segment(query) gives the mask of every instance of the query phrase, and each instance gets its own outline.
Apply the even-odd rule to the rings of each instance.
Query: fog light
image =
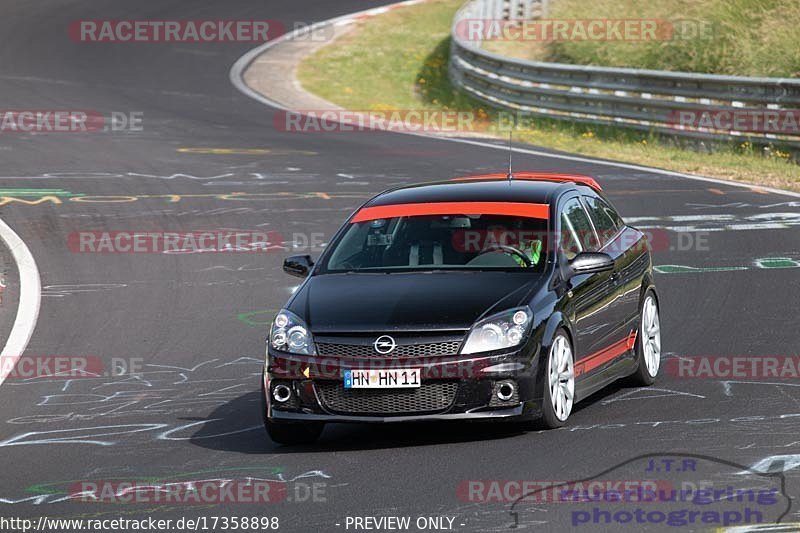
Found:
[[[292,394],[291,390],[287,385],[279,384],[274,387],[272,392],[272,396],[274,400],[280,403],[284,403],[290,399]]]
[[[498,387],[497,392],[497,397],[502,401],[508,401],[513,398],[515,392],[515,388],[512,382],[504,382]]]
[[[518,385],[516,381],[511,379],[506,379],[502,380],[496,381],[493,384],[489,403],[489,407],[508,407],[518,405],[520,401],[520,394]]]

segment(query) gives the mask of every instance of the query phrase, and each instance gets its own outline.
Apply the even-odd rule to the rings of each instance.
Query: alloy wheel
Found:
[[[558,419],[563,422],[569,417],[573,404],[575,380],[574,375],[572,350],[568,339],[563,335],[558,335],[554,340],[549,353],[549,386],[550,398],[554,413]]]
[[[642,321],[640,330],[642,337],[641,339],[645,363],[647,371],[651,377],[656,377],[660,366],[661,349],[660,322],[658,308],[653,295],[648,295],[644,303],[642,310]]]

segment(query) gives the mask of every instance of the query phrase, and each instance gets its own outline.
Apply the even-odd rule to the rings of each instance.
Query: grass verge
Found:
[[[361,21],[356,28],[304,60],[298,68],[298,78],[305,89],[345,108],[356,110],[469,110],[490,122],[497,121],[497,113],[454,88],[448,80],[449,34],[452,18],[463,0],[430,0],[426,3],[396,9],[384,14]],[[711,154],[665,144],[653,136],[613,127],[601,127],[544,119],[532,119],[519,127],[515,134],[516,139],[540,146],[589,156],[750,183],[800,191],[800,167],[789,160],[789,155],[777,150],[760,151],[746,143],[719,147]]]
[[[665,29],[657,38],[639,41],[586,39],[538,41],[495,41],[487,44],[487,49],[520,58],[567,63],[748,76],[800,77],[800,56],[797,52],[797,44],[800,39],[800,2],[795,0],[658,0],[557,0],[551,3],[547,18],[562,21],[595,19],[659,21],[659,27]]]

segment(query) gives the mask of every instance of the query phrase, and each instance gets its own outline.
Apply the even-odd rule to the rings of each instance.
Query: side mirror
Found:
[[[595,273],[613,270],[614,266],[614,261],[608,254],[595,252],[583,252],[574,257],[568,264],[568,272],[570,278],[576,275]]]
[[[298,277],[303,278],[307,276],[314,264],[314,263],[310,255],[299,255],[295,256],[292,256],[285,259],[283,265],[283,269],[287,274]]]

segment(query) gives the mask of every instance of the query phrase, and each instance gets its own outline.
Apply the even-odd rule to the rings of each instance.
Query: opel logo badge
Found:
[[[373,346],[376,352],[383,354],[388,354],[392,352],[396,347],[396,343],[392,336],[384,335],[379,337],[374,341]]]

